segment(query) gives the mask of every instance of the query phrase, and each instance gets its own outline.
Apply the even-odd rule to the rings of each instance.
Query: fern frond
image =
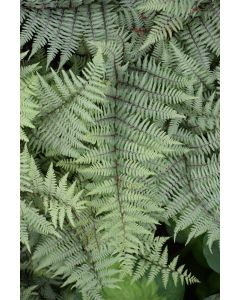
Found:
[[[148,34],[147,38],[144,43],[140,49],[143,49],[148,46],[157,42],[158,41],[165,39],[169,37],[171,38],[173,33],[173,32],[177,32],[178,30],[182,29],[182,22],[181,18],[170,15],[164,13],[160,13],[160,14],[156,16],[154,20],[154,24],[151,29],[150,33]]]
[[[37,286],[31,286],[27,288],[21,287],[20,298],[22,300],[35,300],[38,298],[35,296],[39,295],[33,290],[35,290]]]
[[[170,68],[163,67],[162,64],[158,63],[157,60],[152,57],[146,56],[143,60],[141,59],[140,58],[134,66],[130,66],[130,70],[137,71],[135,72],[139,73],[139,78],[141,73],[145,75],[145,76],[148,75],[149,80],[155,80],[157,86],[158,85],[169,85],[176,88],[183,89],[190,86],[194,83],[188,78],[177,74]]]
[[[167,238],[163,237],[156,226],[162,223],[174,225],[173,239],[183,230],[187,231],[186,244],[201,235],[205,235],[204,244],[211,250],[214,243],[219,243],[219,116],[220,108],[219,87],[219,1],[198,0],[119,0],[21,0],[21,124],[22,133],[20,170],[21,212],[20,234],[21,238],[21,281],[23,298],[58,300],[78,298],[85,300],[99,300],[104,298],[103,288],[118,288],[119,281],[126,276],[136,280],[146,275],[149,283],[159,275],[164,287],[171,281],[175,283],[198,283],[197,279],[182,266],[178,266],[178,256],[169,261]]]
[[[39,113],[38,126],[33,132],[31,143],[36,149],[42,149],[46,151],[56,151],[60,154],[72,157],[78,157],[80,149],[87,148],[84,144],[84,135],[87,133],[89,124],[94,123],[92,112],[99,109],[96,104],[104,102],[104,93],[105,86],[102,80],[104,73],[102,61],[97,53],[96,57],[83,71],[85,79],[75,76],[71,71],[68,75],[64,70],[61,78],[56,72],[52,71],[53,82],[48,82],[41,76],[39,76],[41,86],[38,93],[38,103],[41,107],[41,112]]]
[[[36,97],[39,86],[39,83],[36,71],[38,68],[37,64],[29,66],[23,67],[21,69],[20,92],[20,98],[21,102],[20,107],[20,124],[21,130],[20,135],[20,139],[26,142],[30,141],[29,140],[26,133],[24,129],[27,128],[34,128],[36,127],[32,124],[39,112],[39,107],[36,100]]]
[[[101,290],[104,286],[109,287],[115,287],[119,279],[115,276],[120,272],[112,267],[118,261],[117,257],[111,257],[111,251],[106,247],[96,248],[98,249],[88,248],[88,244],[86,244],[78,237],[68,231],[63,233],[64,239],[53,239],[46,238],[41,241],[36,250],[33,256],[34,263],[37,265],[39,270],[47,267],[50,273],[55,276],[59,275],[63,275],[65,279],[65,282],[63,286],[70,284],[80,290],[84,299],[91,299],[95,300],[99,299],[103,299],[101,295]]]
[[[174,42],[170,42],[170,45],[173,51],[173,58],[178,66],[177,70],[186,76],[192,76],[197,81],[201,84],[211,87],[211,85],[213,82],[213,77],[212,73],[204,68],[204,66],[199,64],[195,59],[184,53],[180,47]]]
[[[165,216],[167,218],[175,219],[176,224],[175,231],[175,237],[178,232],[187,228],[191,229],[188,237],[188,241],[208,231],[209,239],[209,245],[212,245],[213,241],[219,239],[219,165],[217,156],[212,156],[211,159],[207,159],[202,155],[191,155],[188,159],[184,156],[174,161],[170,164],[171,168],[168,169],[168,176],[164,175],[158,179],[161,198],[167,204]]]
[[[139,259],[135,261],[135,265],[133,265],[134,270],[133,273],[133,281],[135,281],[147,274],[148,278],[148,283],[154,280],[160,272],[164,286],[166,287],[171,274],[175,285],[177,286],[179,280],[182,284],[185,282],[188,284],[196,283],[199,282],[198,279],[186,270],[184,272],[184,265],[176,267],[178,259],[176,256],[169,264],[168,259],[168,250],[166,246],[164,248],[164,245],[168,238],[164,237],[157,237],[155,238],[151,236],[148,241],[147,238],[143,246],[140,250],[138,255]]]
[[[56,177],[55,173],[53,169],[53,165],[51,164],[48,170],[46,177],[44,178],[40,173],[33,158],[29,156],[26,146],[21,156],[21,190],[26,191],[32,193],[39,198],[41,207],[45,209],[45,214],[49,213],[51,217],[54,227],[57,228],[59,223],[60,228],[63,229],[64,220],[68,218],[68,220],[72,226],[76,226],[74,220],[81,210],[85,208],[85,201],[82,200],[82,191],[76,191],[76,182],[72,183],[70,187],[67,181],[68,173],[60,179],[58,183]]]
[[[46,45],[48,45],[47,56],[47,68],[60,52],[60,59],[59,70],[68,61],[78,48],[80,41],[84,39],[87,43],[94,41],[101,41],[109,39],[113,36],[116,29],[116,20],[117,16],[113,8],[110,4],[107,7],[105,3],[92,4],[89,0],[89,4],[83,5],[82,1],[69,1],[61,4],[56,1],[52,3],[48,1],[32,3],[33,2],[27,0],[21,2],[21,8],[22,14],[26,17],[22,18],[21,43],[21,47],[31,40],[33,39],[31,55],[32,56],[40,49]]]
[[[220,24],[219,5],[217,0],[216,2],[216,8],[209,16],[207,13],[200,17],[200,23],[198,27],[196,30],[199,35],[201,35],[202,40],[205,40],[205,44],[206,43],[210,50],[212,50],[215,55],[219,56],[220,52],[220,41],[219,32]]]
[[[141,11],[163,11],[167,13],[170,13],[175,16],[184,16],[186,17],[191,11],[193,7],[196,2],[195,0],[167,0],[169,1],[161,0],[148,0],[148,1],[144,3],[139,5],[138,9]]]
[[[172,117],[180,116],[165,108],[156,103],[161,99],[165,103],[177,103],[193,98],[177,88],[169,90],[163,86],[156,87],[154,80],[148,81],[147,75],[131,73],[127,75],[123,74],[124,70],[120,65],[122,60],[118,48],[110,44],[110,49],[115,49],[116,55],[104,50],[105,55],[110,54],[110,62],[113,57],[112,73],[113,77],[109,78],[110,84],[107,96],[110,101],[104,105],[102,112],[95,112],[95,122],[86,138],[90,144],[97,146],[85,151],[81,156],[70,164],[84,177],[93,181],[86,186],[89,196],[93,196],[92,204],[100,218],[102,224],[99,229],[105,242],[113,245],[116,254],[120,254],[122,265],[127,273],[130,267],[133,254],[137,252],[141,242],[142,236],[151,234],[150,230],[157,221],[153,216],[153,212],[161,211],[161,207],[153,202],[151,193],[144,190],[144,182],[156,174],[152,171],[150,162],[162,157],[169,152],[180,151],[182,145],[170,138],[155,124],[149,121],[153,118],[165,118],[167,113]],[[152,107],[154,100],[159,110],[159,114],[147,110],[150,102]],[[135,103],[142,109],[133,109]],[[133,105],[122,105],[126,101]]]
[[[80,11],[78,7],[74,8],[66,7],[55,7],[55,9],[47,4],[34,3],[27,1],[22,2],[21,10],[26,16],[22,24],[21,39],[21,46],[25,45],[28,41],[33,40],[31,56],[35,54],[36,52],[47,44],[49,45],[47,67],[49,65],[60,51],[61,57],[60,68],[67,61],[76,50],[82,35],[82,28],[81,24]]]
[[[52,235],[57,237],[60,238],[60,236],[54,228],[53,226],[43,215],[39,214],[38,210],[36,208],[29,206],[23,201],[21,201],[21,230],[20,232],[21,242],[24,243],[30,252],[30,247],[28,237],[28,231],[33,232],[35,232],[46,235]]]

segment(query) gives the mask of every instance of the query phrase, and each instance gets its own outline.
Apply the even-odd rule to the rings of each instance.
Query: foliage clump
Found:
[[[98,300],[103,299],[118,287],[123,287],[122,280],[138,281],[143,276],[148,285],[158,278],[166,289],[170,281],[176,286],[196,283],[200,281],[178,261],[178,256],[170,257],[168,249],[168,237],[156,234],[159,224],[175,224],[173,231],[174,240],[182,230],[187,232],[186,244],[204,234],[204,251],[210,253],[219,246],[219,12],[219,1],[195,0],[120,0],[21,0],[21,229],[21,299],[71,299]]]

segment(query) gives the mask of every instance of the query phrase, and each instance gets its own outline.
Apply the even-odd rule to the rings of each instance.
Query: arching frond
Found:
[[[105,86],[103,82],[104,71],[101,56],[97,54],[94,60],[83,70],[84,78],[75,76],[72,72],[68,73],[62,70],[62,76],[58,75],[55,71],[52,70],[51,80],[47,80],[39,75],[40,85],[37,97],[39,106],[41,106],[41,111],[39,115],[37,128],[33,132],[31,143],[36,149],[42,149],[45,151],[57,151],[57,153],[73,157],[77,157],[80,151],[86,147],[84,144],[85,139],[84,135],[87,133],[89,124],[94,122],[92,112],[99,109],[95,104],[104,102],[104,93]]]

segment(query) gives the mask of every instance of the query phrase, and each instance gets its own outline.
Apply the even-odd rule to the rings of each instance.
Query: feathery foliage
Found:
[[[198,0],[132,0],[128,1],[96,0],[21,0],[21,7],[21,157],[21,299],[75,299],[92,300],[105,299],[104,290],[117,288],[123,278],[131,278],[132,282],[145,277],[149,283],[159,277],[165,289],[171,279],[175,285],[199,283],[198,279],[187,270],[178,256],[172,257],[168,237],[158,233],[158,227],[174,223],[174,239],[183,230],[187,231],[187,244],[204,234],[204,245],[212,253],[213,245],[219,244],[219,15],[219,1]]]

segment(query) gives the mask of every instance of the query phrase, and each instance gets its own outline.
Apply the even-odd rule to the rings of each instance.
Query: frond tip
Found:
[[[149,283],[155,279],[160,272],[164,286],[166,287],[170,276],[171,275],[173,279],[175,286],[177,286],[179,279],[182,284],[185,282],[188,284],[198,283],[199,281],[196,277],[186,270],[184,270],[184,265],[177,267],[178,257],[175,257],[169,264],[168,259],[168,251],[167,246],[163,246],[168,239],[167,237],[157,237],[155,238],[151,236],[145,242],[143,246],[140,250],[137,258],[135,263],[133,274],[133,281],[137,280],[142,277],[146,274],[148,278]]]
[[[23,201],[21,201],[21,228],[20,232],[21,242],[26,245],[26,246],[30,253],[30,248],[28,234],[28,230],[34,232],[35,232],[46,235],[53,235],[59,238],[61,238],[61,237],[57,231],[55,230],[53,226],[43,215],[39,214],[39,211],[33,207],[29,206]]]

